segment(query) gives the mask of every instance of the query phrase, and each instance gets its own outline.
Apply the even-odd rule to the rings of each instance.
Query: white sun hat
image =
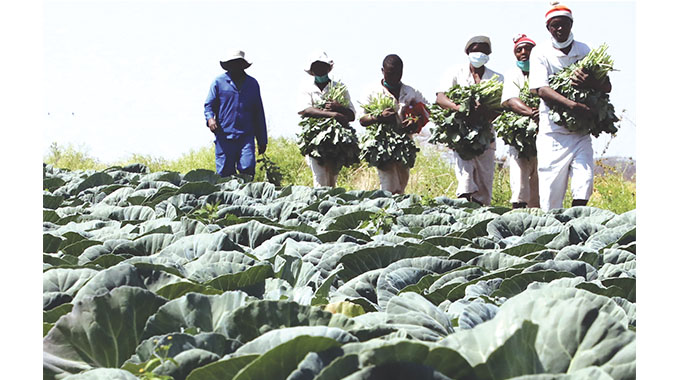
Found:
[[[246,68],[253,64],[252,63],[245,59],[245,55],[244,51],[240,50],[233,50],[222,60],[220,60],[220,64],[222,68],[226,70],[225,65],[228,62],[234,60],[240,59],[244,61],[247,65]]]
[[[308,63],[308,69],[304,69],[308,74],[312,75],[311,69],[311,65],[315,62],[319,61],[330,65],[332,70],[332,68],[334,63],[332,59],[325,52],[321,51],[317,51],[310,55],[307,61]]]

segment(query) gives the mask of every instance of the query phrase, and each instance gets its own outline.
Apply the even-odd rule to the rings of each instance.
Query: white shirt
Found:
[[[566,67],[582,59],[589,53],[590,49],[586,44],[577,41],[573,41],[571,49],[567,55],[560,50],[553,47],[550,41],[548,41],[538,45],[533,50],[530,59],[530,72],[529,79],[530,89],[536,89],[542,87],[549,86],[549,77],[557,73]],[[549,115],[549,108],[541,98],[539,109],[540,114],[539,118],[539,134],[555,132],[569,134],[574,133],[550,120]]]
[[[398,98],[394,97],[382,84],[375,85],[370,92],[370,95],[382,94],[390,97],[395,100],[397,116],[399,123],[403,123],[401,118],[404,108],[412,104],[414,105],[419,102],[429,105],[429,103],[422,94],[422,93],[410,86],[402,83]],[[360,117],[364,115],[363,108]]]
[[[439,86],[440,90],[437,92],[446,92],[453,86],[457,84],[463,86],[469,86],[475,83],[474,78],[470,70],[469,62],[463,65],[454,67],[448,70]],[[498,81],[503,82],[503,75],[496,72],[485,66],[484,72],[481,78],[481,83],[490,80],[494,75],[498,75]]]
[[[501,103],[512,98],[519,98],[521,90],[528,78],[519,67],[515,66],[509,70],[507,70],[504,76],[504,81],[503,90],[501,98]]]
[[[322,92],[314,82],[313,77],[312,77],[301,84],[297,103],[298,107],[297,111],[301,111],[309,107],[313,107],[315,103],[322,101],[324,95],[327,93],[331,86],[342,84],[341,82],[332,80],[324,88]],[[357,115],[349,93],[346,89],[343,96],[348,103],[348,108]]]

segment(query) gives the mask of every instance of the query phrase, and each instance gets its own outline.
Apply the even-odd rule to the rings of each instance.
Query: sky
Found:
[[[173,159],[190,150],[212,145],[213,136],[205,126],[203,104],[212,80],[222,72],[218,62],[233,49],[243,50],[253,65],[246,71],[260,82],[269,135],[293,137],[299,131],[296,99],[300,84],[313,79],[302,70],[308,67],[310,54],[318,50],[324,50],[336,62],[330,77],[346,82],[356,108],[366,99],[367,90],[379,80],[381,63],[386,54],[396,53],[404,60],[403,82],[420,90],[431,103],[449,67],[467,63],[464,44],[473,35],[483,34],[490,37],[493,51],[487,67],[502,73],[515,65],[512,37],[523,32],[539,44],[549,42],[543,18],[549,6],[548,1],[237,1],[44,1],[43,25],[45,72],[42,152],[46,153],[53,142],[63,146],[71,144],[106,162],[127,158],[134,153]],[[616,137],[605,134],[594,141],[595,155],[636,157],[635,142],[635,2],[591,2],[573,1],[568,3],[574,13],[574,38],[595,48],[606,41],[618,71],[611,74],[612,87],[611,101],[624,120]],[[500,144],[496,155],[503,156],[507,149]],[[360,133],[364,129],[355,121],[353,125]]]

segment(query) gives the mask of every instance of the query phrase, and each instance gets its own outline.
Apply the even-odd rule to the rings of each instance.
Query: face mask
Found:
[[[478,68],[482,67],[483,66],[489,61],[489,57],[488,55],[481,52],[472,52],[468,54],[468,56],[469,60],[473,67]]]
[[[516,65],[523,71],[525,72],[529,72],[530,62],[529,60],[525,61],[516,61]]]
[[[398,88],[401,84],[401,82],[400,81],[397,85],[393,86],[388,83],[384,80],[382,82],[385,87],[390,90],[394,90]]]
[[[329,78],[327,74],[323,76],[314,76],[314,79],[315,83],[325,83],[329,81]]]
[[[568,47],[573,41],[573,33],[570,32],[569,36],[566,41],[562,42],[559,42],[554,39],[554,37],[551,37],[551,39],[553,47],[557,48],[558,49],[562,49]]]

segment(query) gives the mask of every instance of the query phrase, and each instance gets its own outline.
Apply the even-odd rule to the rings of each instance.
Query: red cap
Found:
[[[536,43],[525,35],[526,34],[520,34],[513,38],[513,42],[515,43],[514,48],[515,48],[519,45],[527,43],[536,46]]]
[[[572,11],[566,6],[562,5],[557,2],[552,3],[553,7],[545,14],[545,20],[547,24],[550,19],[559,16],[565,16],[573,20]]]

